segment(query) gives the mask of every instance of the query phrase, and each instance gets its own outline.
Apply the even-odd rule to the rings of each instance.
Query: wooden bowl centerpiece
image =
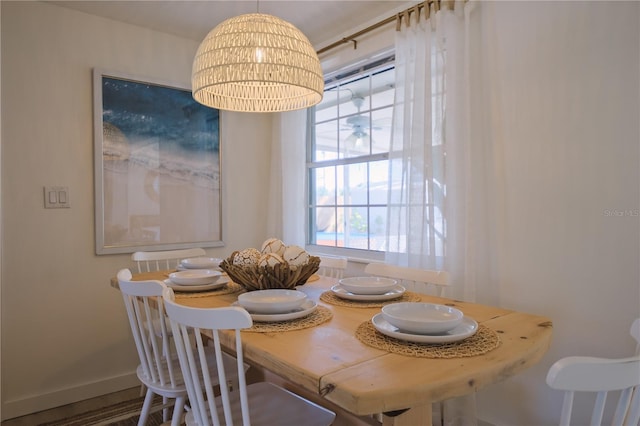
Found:
[[[312,256],[299,246],[287,246],[275,238],[270,238],[263,243],[261,250],[250,248],[234,252],[220,263],[220,269],[227,273],[233,282],[240,284],[248,291],[271,289],[292,289],[299,285],[305,284],[308,279],[319,269],[320,257]]]

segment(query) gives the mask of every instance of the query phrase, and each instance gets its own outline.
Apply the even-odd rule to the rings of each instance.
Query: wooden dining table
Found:
[[[383,413],[383,425],[431,425],[432,403],[466,395],[519,373],[538,362],[549,348],[553,329],[551,320],[543,316],[480,304],[426,295],[416,295],[421,301],[454,306],[496,336],[499,342],[496,347],[480,355],[441,358],[437,357],[419,357],[392,352],[369,345],[356,337],[356,330],[381,311],[380,307],[351,307],[322,302],[321,298],[337,280],[315,276],[300,288],[331,316],[321,324],[302,329],[267,332],[255,332],[247,331],[242,333],[244,356],[247,361],[269,371],[357,416]],[[187,306],[203,308],[214,308],[232,305],[241,292],[214,295],[176,292],[176,301]],[[166,279],[168,271],[135,274],[133,280]],[[233,333],[227,333],[221,339],[226,349],[233,350],[235,344]]]

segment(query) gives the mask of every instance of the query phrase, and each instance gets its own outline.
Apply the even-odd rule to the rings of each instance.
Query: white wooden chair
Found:
[[[167,287],[161,281],[131,281],[131,273],[127,268],[118,272],[117,276],[120,290],[121,290],[140,362],[136,372],[139,380],[147,389],[138,424],[145,425],[150,411],[154,394],[162,396],[165,407],[168,399],[175,399],[175,404],[171,422],[172,426],[179,426],[187,394],[175,352],[170,349],[171,340],[164,319],[164,311],[161,297],[163,289]],[[166,410],[162,420],[167,421],[167,415]]]
[[[320,261],[318,273],[319,275],[331,278],[339,279],[343,278],[348,263],[348,259],[346,257],[330,256],[318,256],[320,259]]]
[[[141,251],[133,253],[131,258],[137,264],[138,273],[155,271],[160,270],[168,270],[177,268],[181,260],[187,258],[204,256],[206,253],[204,249],[200,248],[188,248],[190,249],[185,249],[162,251]]]
[[[449,273],[445,271],[429,270],[399,266],[383,263],[371,263],[365,266],[364,272],[370,275],[379,276],[396,279],[408,290],[424,294],[431,294],[439,296],[443,296],[446,288],[450,285],[449,278]]]
[[[175,303],[172,289],[168,288],[164,290],[165,307],[170,319],[175,339],[181,367],[184,374],[191,408],[185,418],[187,426],[194,425],[203,426],[213,424],[267,426],[282,425],[326,426],[331,424],[335,417],[334,413],[280,387],[272,383],[262,382],[247,385],[243,368],[243,352],[241,330],[252,326],[252,319],[247,311],[239,307],[211,308],[193,308]],[[228,330],[234,333],[239,389],[231,392],[227,387],[220,388],[220,395],[216,398],[212,385],[212,377],[217,377],[217,382],[226,383],[224,369],[218,367],[219,374],[210,370],[200,361],[204,345],[201,330],[211,330],[216,356],[219,357],[222,352],[219,331]],[[189,345],[189,341],[195,341],[195,348]]]
[[[176,399],[171,422],[172,426],[179,426],[184,409],[187,393],[173,341],[169,323],[166,316],[162,296],[163,290],[168,287],[160,281],[133,281],[130,269],[122,269],[117,273],[118,284],[122,294],[140,362],[136,373],[146,393],[138,424],[144,425],[149,415],[154,393],[163,397],[163,420],[168,421],[168,399]],[[231,355],[223,354],[224,364],[227,369],[227,382],[231,387],[238,379],[235,366],[235,360]],[[212,369],[216,368],[212,349],[207,349],[206,353]]]
[[[572,410],[574,395],[578,392],[590,392],[595,394],[595,400],[590,425],[601,425],[608,392],[620,391],[612,422],[606,424],[636,426],[640,420],[640,394],[638,390],[640,385],[640,354],[633,357],[614,359],[572,356],[563,358],[555,362],[548,371],[546,382],[551,388],[564,391],[564,397],[559,425],[564,426],[571,425]]]

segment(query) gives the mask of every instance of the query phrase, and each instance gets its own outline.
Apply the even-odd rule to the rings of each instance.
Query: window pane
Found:
[[[393,109],[392,107],[377,110],[372,112],[372,118],[373,128],[371,133],[372,135],[372,154],[387,152],[390,150],[391,133],[391,128]]]
[[[313,161],[322,161],[336,159],[338,150],[336,135],[337,135],[337,128],[338,124],[337,120],[336,120],[316,125],[315,130],[315,137],[316,141],[315,148],[313,152]]]
[[[342,158],[348,158],[370,154],[371,141],[370,134],[371,134],[370,125],[370,112],[350,116],[343,120],[340,134],[341,136]]]
[[[352,164],[345,167],[345,179],[346,183],[345,204],[352,205],[368,205],[368,188],[367,163],[361,163],[359,164]]]
[[[329,241],[333,240],[335,242],[336,237],[335,237],[337,228],[336,217],[336,211],[334,207],[318,207],[316,210],[316,221],[315,226],[318,238],[318,244],[325,244]],[[322,243],[321,240],[326,242]]]
[[[315,229],[315,244],[320,245],[338,247],[344,247],[344,241],[342,221],[344,208],[328,208],[320,207],[316,209],[317,225]]]
[[[344,117],[345,115],[356,114],[362,111],[370,110],[370,78],[366,76],[351,81],[339,87],[341,91],[347,91],[351,95],[345,98],[340,105],[340,116]]]
[[[381,107],[393,105],[394,99],[395,69],[393,68],[377,73],[372,76],[372,84],[371,106],[373,109]]]
[[[336,205],[336,191],[335,170],[334,166],[327,167],[317,168],[312,170],[312,176],[315,183],[313,186],[312,191],[315,196],[315,205]]]
[[[324,92],[322,101],[315,106],[315,112],[316,122],[319,122],[338,117],[338,111],[337,107],[338,101],[338,91],[334,90],[328,90]]]
[[[370,207],[370,224],[369,228],[370,250],[377,250],[382,251],[386,250],[385,244],[386,234],[387,210],[387,206],[383,207]]]
[[[369,163],[370,170],[369,185],[369,204],[374,205],[386,205],[388,201],[388,161],[386,160]]]
[[[346,207],[345,210],[348,219],[345,223],[345,227],[344,238],[345,246],[360,249],[368,249],[368,216],[367,207],[363,206],[359,207]]]

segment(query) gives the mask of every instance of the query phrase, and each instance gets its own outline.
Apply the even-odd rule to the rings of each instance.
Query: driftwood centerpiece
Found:
[[[248,291],[271,289],[292,289],[296,286],[304,284],[319,268],[320,258],[316,256],[309,256],[308,263],[296,267],[292,267],[287,263],[281,263],[271,266],[261,266],[257,264],[246,265],[237,265],[232,262],[238,251],[232,253],[230,257],[223,260],[220,264],[220,269],[227,273],[233,282],[240,284]]]

